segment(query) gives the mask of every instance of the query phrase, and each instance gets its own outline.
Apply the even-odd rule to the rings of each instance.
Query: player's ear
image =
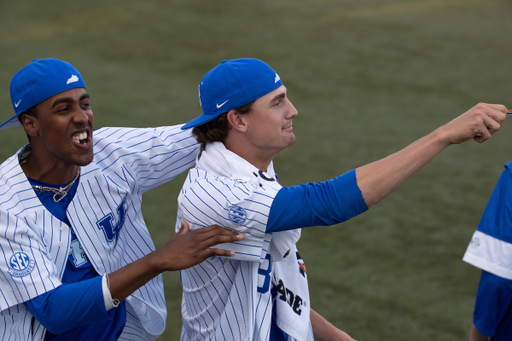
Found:
[[[236,130],[241,132],[245,132],[247,129],[247,123],[244,116],[247,116],[241,114],[237,111],[233,109],[227,113],[227,119],[231,127]]]
[[[37,134],[38,130],[37,118],[33,116],[26,114],[21,117],[21,122],[27,134],[31,136],[35,136]]]

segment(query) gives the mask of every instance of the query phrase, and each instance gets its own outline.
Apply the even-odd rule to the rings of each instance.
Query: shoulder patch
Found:
[[[247,220],[247,215],[246,210],[242,208],[237,206],[234,206],[230,209],[229,214],[229,220],[238,225],[243,225]]]
[[[22,277],[26,276],[31,273],[35,266],[35,261],[29,258],[27,254],[23,252],[17,252],[12,255],[10,259],[8,264],[9,268],[8,272],[14,277]]]

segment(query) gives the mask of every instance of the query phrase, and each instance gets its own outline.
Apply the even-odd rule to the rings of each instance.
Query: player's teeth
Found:
[[[85,140],[87,137],[87,133],[85,132],[77,135],[75,135],[73,136],[73,140],[79,141],[81,140]]]

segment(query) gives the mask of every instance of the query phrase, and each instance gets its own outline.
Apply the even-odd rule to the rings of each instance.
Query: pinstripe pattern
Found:
[[[173,178],[194,164],[198,148],[189,131],[182,131],[179,126],[148,129],[104,128],[94,132],[94,161],[87,166],[82,167],[79,186],[67,212],[68,218],[81,245],[98,274],[110,273],[154,250],[154,246],[141,214],[141,201],[143,193]],[[42,340],[45,330],[36,321],[31,331],[32,317],[21,303],[60,285],[70,245],[70,231],[68,227],[50,214],[39,201],[21,169],[16,154],[0,165],[0,247],[3,259],[0,263],[0,311],[0,340]],[[121,340],[154,340],[165,328],[166,309],[161,276],[157,276],[127,298],[127,324]],[[10,276],[9,259],[16,252],[24,252],[35,264],[30,274],[22,277]]]
[[[281,187],[276,181],[267,181],[256,175],[258,170],[241,158],[237,166],[242,169],[230,177],[225,177],[209,168],[206,172],[204,165],[190,170],[178,199],[178,210],[177,231],[182,218],[190,223],[191,228],[194,229],[216,224],[239,231],[247,235],[243,241],[219,245],[215,247],[236,251],[233,258],[212,257],[200,264],[181,272],[183,292],[182,309],[183,326],[181,340],[269,340],[272,305],[270,290],[257,290],[264,287],[265,277],[260,274],[266,270],[270,273],[270,258],[267,254],[272,234],[265,233],[268,216],[273,199]],[[229,219],[233,208],[237,208],[237,212],[243,212],[240,219]],[[270,168],[267,177],[271,178],[275,176]],[[200,158],[209,157],[206,150]],[[221,162],[218,158],[212,157],[213,162]]]

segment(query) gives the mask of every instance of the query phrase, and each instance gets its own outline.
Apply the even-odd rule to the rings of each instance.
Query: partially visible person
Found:
[[[476,297],[472,324],[469,336],[469,341],[512,341],[512,162],[508,162],[502,173],[475,232],[463,258],[464,261],[482,270]]]
[[[203,231],[190,231],[186,224],[161,248],[156,251],[141,214],[142,194],[170,180],[193,165],[199,146],[190,133],[181,131],[180,126],[141,129],[123,128],[103,128],[93,133],[93,114],[83,78],[70,63],[50,58],[33,61],[13,76],[10,89],[15,115],[5,122],[0,129],[23,125],[30,142],[0,165],[0,249],[3,256],[0,262],[0,340],[151,340],[157,338],[165,329],[166,309],[161,273],[187,268],[213,256],[232,256],[233,252],[212,248],[215,244],[241,240],[244,236],[217,226],[208,227]]]
[[[183,324],[181,340],[314,340],[353,340],[350,336],[329,323],[313,310],[309,295],[306,267],[296,248],[303,227],[336,224],[347,220],[363,212],[388,195],[446,147],[472,139],[482,143],[499,129],[506,117],[504,106],[482,103],[398,152],[383,159],[358,168],[328,181],[288,187],[281,186],[273,168],[273,159],[277,154],[295,143],[292,120],[299,114],[288,98],[287,90],[278,74],[264,62],[256,59],[242,58],[222,62],[204,76],[199,85],[200,99],[203,114],[184,125],[182,129],[193,128],[193,133],[202,147],[196,161],[196,167],[190,170],[179,197],[177,229],[181,220],[187,221],[193,230],[216,224],[244,233],[247,239],[218,246],[236,252],[233,258],[214,257],[181,272],[183,292],[182,311]]]

